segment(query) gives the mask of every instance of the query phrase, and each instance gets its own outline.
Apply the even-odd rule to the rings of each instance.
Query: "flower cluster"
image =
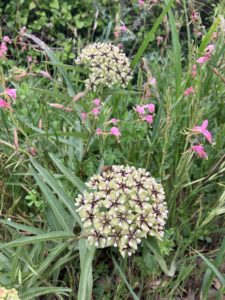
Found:
[[[18,292],[14,289],[12,289],[8,290],[3,287],[0,287],[0,300],[20,300],[20,298],[18,296]]]
[[[192,130],[192,134],[197,135],[201,134],[202,135],[203,135],[206,140],[210,143],[212,144],[213,143],[212,138],[212,134],[207,130],[208,124],[208,120],[204,120],[201,126],[195,126]],[[206,158],[207,160],[207,154],[204,149],[203,145],[198,142],[198,143],[192,146],[191,149],[191,150],[195,152],[199,158]]]
[[[138,105],[135,107],[135,111],[139,114],[139,116],[142,120],[147,122],[148,124],[152,124],[153,122],[153,115],[152,115],[155,111],[155,105],[151,103],[144,105]]]
[[[86,88],[91,89],[95,91],[99,85],[111,87],[114,85],[119,84],[125,87],[129,82],[132,78],[132,72],[130,66],[130,61],[120,49],[116,46],[109,43],[95,43],[88,46],[83,49],[80,55],[76,60],[76,64],[87,64],[90,69],[90,73],[89,78],[85,81],[86,85]]]
[[[141,239],[150,236],[154,236],[159,239],[163,238],[165,222],[168,214],[163,187],[144,169],[127,166],[115,165],[105,169],[102,174],[92,176],[87,184],[94,192],[86,192],[82,195],[78,195],[75,205],[78,206],[78,211],[83,223],[84,234],[88,236],[89,243],[102,248],[110,246],[118,247],[122,256],[131,255],[137,250],[137,245],[141,243]]]
[[[211,44],[207,46],[204,52],[204,56],[200,57],[197,59],[197,63],[199,63],[201,65],[206,63],[211,58],[213,53],[215,49],[215,46],[212,44]]]

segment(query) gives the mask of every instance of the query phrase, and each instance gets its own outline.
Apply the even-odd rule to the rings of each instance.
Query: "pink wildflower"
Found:
[[[212,134],[206,129],[208,125],[208,120],[204,120],[201,126],[195,126],[192,130],[193,133],[198,134],[203,134],[206,139],[209,143],[212,143]]]
[[[17,96],[17,94],[16,89],[6,88],[4,92],[10,97],[15,100],[16,100]]]
[[[121,135],[121,134],[118,128],[116,127],[112,127],[110,130],[110,134],[116,136],[116,137],[120,137]]]
[[[145,107],[143,106],[137,105],[135,109],[136,112],[140,115],[144,115],[145,113]]]
[[[3,42],[0,46],[0,58],[6,55],[8,47],[7,49],[7,47],[5,43]]]
[[[113,118],[107,122],[110,123],[111,123],[115,125],[119,122],[119,120],[115,118]]]
[[[36,156],[38,153],[37,149],[35,147],[31,147],[29,150],[29,152],[32,156]]]
[[[161,36],[157,36],[156,41],[157,39],[157,46],[158,46],[163,43],[164,38]]]
[[[102,133],[102,129],[101,128],[97,128],[96,131],[96,135],[100,136]]]
[[[213,51],[214,53],[215,47],[213,44],[211,44],[207,46],[205,50],[205,54],[208,55],[212,55]]]
[[[11,40],[8,36],[4,36],[3,38],[3,42],[11,44],[12,41]]]
[[[97,98],[93,100],[94,105],[98,107],[99,106],[101,105],[101,100]]]
[[[142,6],[146,3],[142,0],[139,0],[138,2],[139,6]]]
[[[39,74],[46,78],[51,79],[51,76],[49,72],[45,71],[40,71]]]
[[[152,124],[153,122],[153,116],[151,115],[146,115],[144,118],[144,119],[148,124]]]
[[[155,86],[157,82],[155,77],[152,77],[149,81],[150,85]]]
[[[196,153],[199,158],[206,158],[207,160],[207,153],[205,151],[203,146],[199,144],[197,145],[195,145],[190,148]]]
[[[0,108],[10,108],[11,107],[9,103],[8,103],[4,100],[1,98],[0,99]]]
[[[125,33],[127,30],[127,29],[126,25],[121,25],[120,28],[121,32]]]
[[[86,112],[82,112],[81,114],[81,118],[82,122],[85,122],[87,118],[87,113]]]
[[[187,96],[194,93],[195,91],[193,87],[192,86],[188,88],[184,91],[184,96]]]
[[[191,74],[193,78],[194,77],[197,75],[197,66],[195,63],[192,68]]]
[[[210,58],[210,55],[206,55],[201,57],[200,56],[197,60],[197,63],[201,64],[201,65],[206,63]]]
[[[147,108],[150,113],[154,113],[155,111],[155,105],[151,103],[148,104],[143,106],[145,107],[143,108]]]
[[[100,112],[99,108],[96,107],[92,109],[92,112],[96,118],[100,113]]]
[[[28,63],[32,62],[33,58],[32,60],[32,56],[27,56],[27,59]]]

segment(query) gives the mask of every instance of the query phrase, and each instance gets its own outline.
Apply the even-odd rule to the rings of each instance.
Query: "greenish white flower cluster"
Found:
[[[20,298],[18,296],[18,292],[14,289],[12,289],[8,290],[3,287],[0,287],[0,300],[20,300]]]
[[[127,86],[127,85],[132,78],[132,73],[129,60],[120,48],[116,46],[109,43],[95,43],[88,46],[83,49],[80,55],[76,60],[76,64],[87,64],[90,69],[90,73],[89,78],[85,81],[86,85],[86,88],[90,88],[95,91],[99,85],[111,87],[117,84],[121,85],[123,87]]]
[[[156,180],[144,169],[127,166],[114,165],[100,175],[93,175],[87,184],[93,191],[78,195],[75,205],[78,206],[78,211],[83,223],[84,234],[88,236],[88,241],[98,247],[104,248],[110,246],[118,247],[122,256],[128,255],[132,255],[137,249],[138,244],[141,243],[141,239],[150,236],[154,236],[159,239],[163,238],[165,222],[168,213],[165,198],[165,194],[162,185],[156,182]]]

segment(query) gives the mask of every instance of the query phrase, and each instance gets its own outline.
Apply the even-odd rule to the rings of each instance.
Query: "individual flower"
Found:
[[[116,137],[120,137],[121,135],[120,130],[116,127],[112,127],[110,130],[110,134],[116,136]]]
[[[101,100],[97,98],[93,100],[94,105],[98,107],[99,106],[101,105]]]
[[[7,102],[4,100],[0,98],[0,108],[11,108],[11,105]]]
[[[210,58],[210,56],[209,55],[205,55],[205,56],[200,57],[197,59],[197,63],[201,64],[201,65],[206,63]]]
[[[7,52],[8,49],[5,43],[3,41],[0,46],[0,58],[5,56]]]
[[[85,82],[86,88],[91,89],[95,91],[99,86],[104,86],[111,87],[115,85],[120,85],[124,88],[132,78],[132,73],[129,60],[123,52],[118,46],[113,45],[109,43],[95,43],[88,46],[83,49],[80,55],[76,60],[76,64],[86,64],[89,68],[90,72],[89,77]]]
[[[45,71],[39,71],[39,74],[44,77],[50,79],[51,79],[51,76],[49,72]]]
[[[0,287],[0,300],[20,300],[19,295],[18,297],[18,292],[14,289],[7,289],[3,287]]]
[[[16,89],[10,88],[6,88],[4,91],[8,96],[15,100],[16,100],[17,96],[17,92]]]
[[[32,56],[27,56],[27,59],[28,63],[32,62],[33,59]]]
[[[141,116],[145,114],[145,107],[143,106],[137,105],[135,109],[136,112]]]
[[[152,124],[153,122],[153,116],[151,115],[146,115],[144,118],[144,119],[148,124]]]
[[[164,39],[162,36],[157,36],[156,41],[157,39],[157,46],[159,46],[163,43]]]
[[[2,40],[3,40],[3,42],[11,44],[12,41],[8,36],[4,36]]]
[[[194,151],[197,155],[199,158],[205,158],[207,159],[208,157],[206,152],[205,151],[203,146],[199,144],[197,145],[195,145],[191,147],[192,151]]]
[[[158,239],[162,239],[164,232],[165,222],[168,214],[163,187],[144,169],[127,166],[115,165],[110,167],[104,168],[100,174],[92,176],[86,185],[93,191],[81,193],[76,199],[75,205],[83,223],[83,233],[87,238],[89,243],[101,248],[113,246],[118,248],[122,256],[131,255],[136,252],[143,238],[150,236],[154,236]]]
[[[151,77],[149,80],[150,85],[155,86],[157,82],[155,77]]]
[[[81,114],[81,118],[82,122],[85,122],[87,118],[87,114],[88,115],[86,112],[82,112]]]
[[[101,128],[97,128],[96,131],[96,135],[100,136],[101,134],[102,136],[102,132],[103,133]]]
[[[106,123],[110,124],[111,123],[115,125],[119,122],[119,120],[115,118],[113,118]]]
[[[204,120],[202,124],[203,125],[197,126],[195,126],[192,130],[193,133],[196,134],[203,134],[206,139],[209,143],[212,143],[212,134],[207,130],[208,124],[208,120]]]
[[[188,88],[184,91],[184,96],[187,96],[191,94],[194,94],[195,91],[193,87],[192,86]]]
[[[121,32],[125,32],[124,33],[128,30],[127,29],[126,25],[121,25],[120,28]]]
[[[100,111],[98,107],[96,107],[92,109],[92,112],[95,117],[97,117],[100,113]]]
[[[143,108],[147,108],[150,113],[154,113],[155,111],[155,105],[151,103],[148,104],[143,106],[145,107]]]
[[[138,2],[139,6],[143,6],[145,4],[144,0],[138,0]]]
[[[197,75],[197,66],[195,63],[192,68],[191,74],[193,78],[194,77]]]

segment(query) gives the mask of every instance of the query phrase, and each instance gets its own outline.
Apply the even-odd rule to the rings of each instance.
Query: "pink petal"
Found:
[[[200,126],[195,126],[192,130],[193,132],[198,133],[202,133],[202,127]]]
[[[203,133],[203,134],[207,140],[208,142],[212,143],[212,135],[208,130],[204,130]]]
[[[204,120],[201,126],[202,130],[205,130],[207,128],[208,124],[208,120]]]

